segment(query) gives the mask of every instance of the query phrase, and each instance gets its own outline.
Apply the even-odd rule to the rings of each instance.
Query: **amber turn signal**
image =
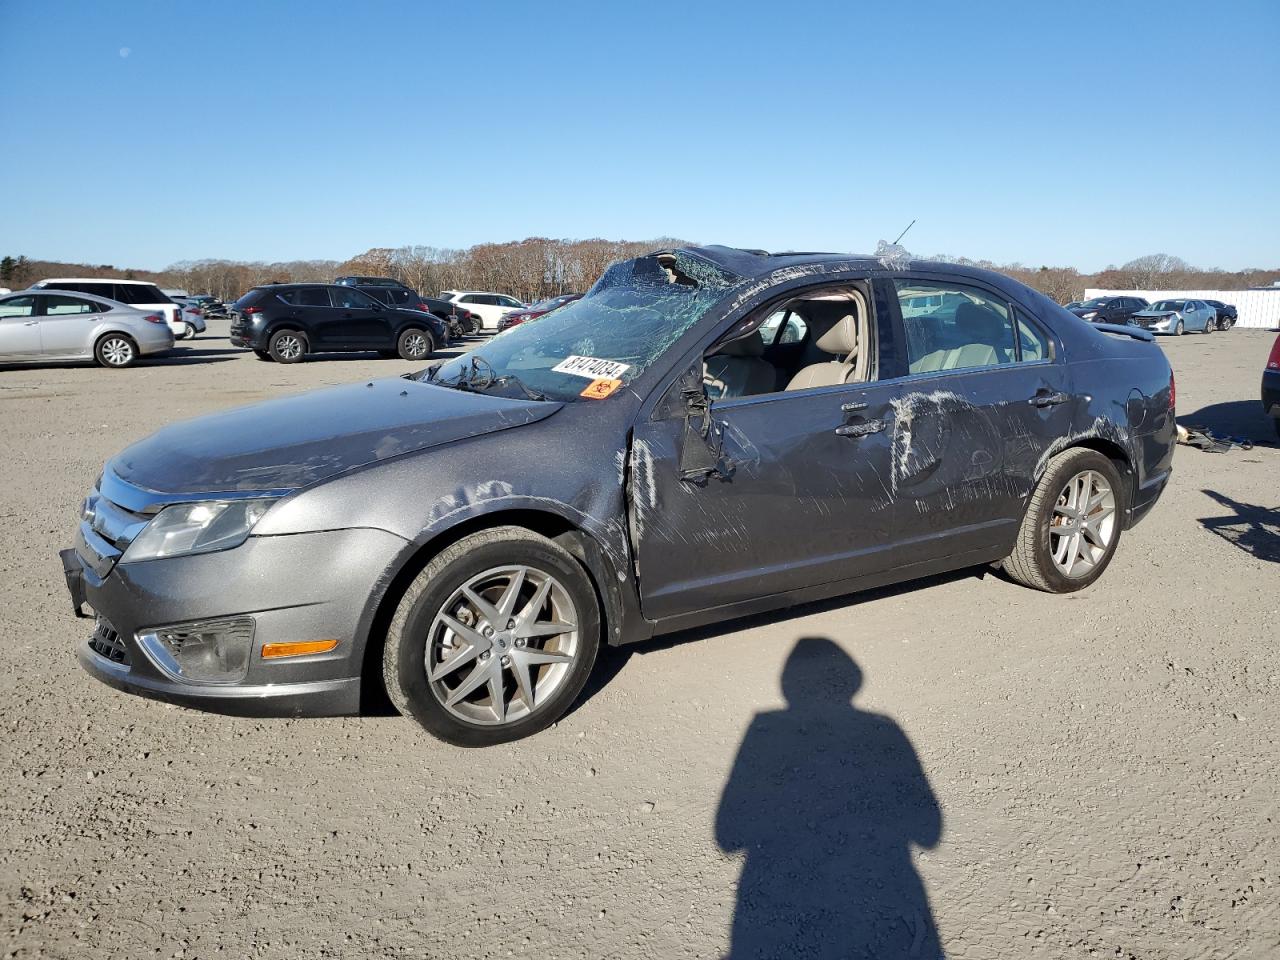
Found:
[[[264,643],[261,654],[263,659],[283,658],[328,652],[336,648],[339,641],[335,639]]]

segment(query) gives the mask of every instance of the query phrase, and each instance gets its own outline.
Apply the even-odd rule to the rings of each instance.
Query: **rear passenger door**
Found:
[[[101,318],[101,306],[87,299],[47,293],[43,298],[43,310],[39,322],[43,352],[50,356],[80,356],[90,354],[92,346],[89,342],[89,336],[95,325]]]
[[[906,369],[894,427],[898,533],[904,562],[1010,547],[1042,462],[1054,441],[1070,434],[1078,405],[1059,344],[1031,314],[995,288],[943,278],[909,276],[882,281],[893,288],[887,299],[897,306]],[[939,302],[939,309],[919,308],[912,304]]]

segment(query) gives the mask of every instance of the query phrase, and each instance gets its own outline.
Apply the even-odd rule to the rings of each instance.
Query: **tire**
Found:
[[[1114,464],[1102,454],[1088,448],[1071,448],[1052,458],[1031,496],[1017,538],[1013,553],[1002,562],[1003,569],[1014,580],[1022,585],[1052,593],[1065,593],[1083,589],[1097,580],[1111,562],[1120,539],[1126,502],[1122,479]],[[1095,533],[1092,537],[1083,531],[1073,535],[1050,532],[1070,525],[1070,517],[1058,515],[1059,510],[1075,510],[1069,499],[1074,486],[1090,475],[1105,482],[1109,488],[1110,500],[1105,499],[1093,510]],[[1084,546],[1079,557],[1073,557],[1065,570],[1063,561],[1055,558],[1055,553],[1070,554],[1073,548],[1072,539]],[[1086,550],[1090,555],[1086,566],[1080,566]]]
[[[272,355],[267,351],[254,349],[253,352],[257,359],[261,361],[265,361],[269,362],[273,361]]]
[[[1175,330],[1175,335],[1179,336],[1183,336],[1185,332],[1185,327],[1183,321],[1179,320],[1177,324]]]
[[[1223,321],[1221,329],[1225,332],[1230,330],[1233,327],[1235,322],[1235,318],[1227,318]]]
[[[308,345],[305,336],[299,331],[292,329],[285,329],[274,332],[269,343],[269,353],[272,359],[279,363],[295,363],[301,361],[305,357]]]
[[[96,343],[94,352],[97,363],[101,366],[114,369],[123,369],[133,365],[136,361],[138,356],[138,349],[135,341],[126,334],[118,333],[109,333],[102,336]]]
[[[193,325],[189,323],[184,323],[184,328],[180,338],[186,340],[195,338],[196,331]]]
[[[1216,320],[1212,320],[1210,321],[1206,321],[1206,325],[1203,331],[1204,335],[1208,335],[1215,331],[1216,325]]]
[[[408,328],[400,333],[397,343],[397,352],[402,359],[410,361],[417,361],[425,359],[435,352],[436,346],[433,336],[429,331],[419,328]]]
[[[577,560],[560,545],[523,527],[505,526],[477,532],[458,541],[433,558],[406,590],[389,625],[383,656],[383,673],[388,695],[397,709],[439,739],[462,747],[486,746],[520,739],[543,729],[562,716],[582,690],[595,661],[600,641],[600,615],[594,586]],[[462,592],[469,584],[494,608],[501,605],[518,571],[523,569],[514,599],[507,609],[508,623],[536,624],[549,605],[548,617],[574,616],[576,630],[521,639],[521,626],[494,634],[486,617]],[[490,680],[501,677],[503,705],[498,713]],[[531,654],[565,659],[530,664],[522,658]],[[443,621],[446,614],[465,631],[473,627],[472,640]],[[528,612],[548,579],[552,581],[537,609]],[[467,684],[473,687],[451,706],[447,701]],[[466,656],[457,668],[448,668],[451,659]],[[559,619],[540,623],[544,627],[569,623]],[[531,682],[521,683],[521,663]],[[532,689],[532,708],[525,698],[524,690]],[[433,680],[428,676],[429,663],[436,672]]]

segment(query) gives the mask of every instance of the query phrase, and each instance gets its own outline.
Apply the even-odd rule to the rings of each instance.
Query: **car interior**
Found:
[[[715,400],[869,381],[875,379],[875,356],[870,291],[864,284],[855,283],[808,292],[780,303],[769,304],[740,323],[709,351],[704,360],[704,382],[709,396]]]

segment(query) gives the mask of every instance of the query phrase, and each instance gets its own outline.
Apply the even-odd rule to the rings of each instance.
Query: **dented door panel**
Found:
[[[690,442],[683,418],[668,418],[637,424],[633,443],[630,500],[644,615],[656,621],[872,572],[883,567],[893,538],[892,429],[896,385],[878,383],[778,394],[712,404],[711,409],[719,451],[720,468],[701,479],[681,479],[681,443]]]

